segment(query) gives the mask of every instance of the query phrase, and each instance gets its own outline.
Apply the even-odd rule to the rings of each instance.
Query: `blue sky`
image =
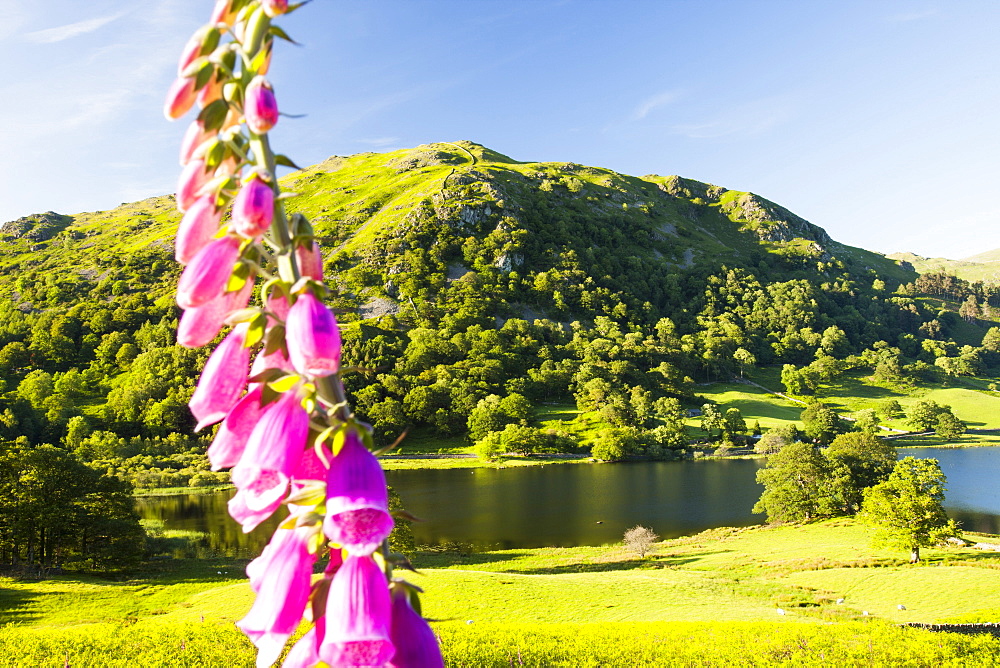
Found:
[[[886,253],[899,250],[957,258],[1000,247],[1000,119],[1000,2],[975,2],[627,0],[316,0],[281,23],[303,46],[280,45],[271,74],[281,109],[306,117],[282,120],[272,134],[275,146],[303,165],[334,155],[387,150],[436,141],[473,140],[519,160],[572,161],[634,174],[676,174],[765,196],[819,225],[840,241]],[[29,3],[0,0],[0,50],[8,67],[0,82],[0,143],[6,155],[0,171],[0,221],[49,209],[68,214],[102,209],[175,189],[177,146],[186,123],[166,123],[161,112],[164,93],[175,73],[177,56],[189,34],[207,19],[212,0],[39,0]]]

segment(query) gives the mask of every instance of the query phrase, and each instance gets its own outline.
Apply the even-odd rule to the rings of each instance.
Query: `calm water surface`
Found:
[[[637,524],[648,526],[663,537],[676,537],[719,526],[743,526],[761,522],[763,517],[750,512],[762,489],[755,481],[756,470],[764,465],[762,460],[712,460],[701,461],[560,465],[498,469],[404,470],[387,472],[387,478],[411,513],[426,520],[413,526],[418,544],[468,543],[480,547],[526,547],[595,545],[617,542],[625,530]],[[900,456],[937,457],[948,479],[946,507],[965,529],[1000,533],[1000,494],[996,494],[1000,474],[1000,447],[900,449]],[[142,518],[163,520],[167,528],[206,532],[208,544],[214,549],[252,556],[260,551],[279,521],[276,517],[248,536],[227,516],[226,503],[233,491],[210,494],[142,498],[137,501]]]

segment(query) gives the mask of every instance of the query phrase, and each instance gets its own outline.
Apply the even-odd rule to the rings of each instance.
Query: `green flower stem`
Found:
[[[279,277],[284,281],[292,285],[301,277],[295,260],[291,233],[283,202],[276,197],[281,194],[276,172],[275,156],[270,147],[267,135],[258,135],[250,133],[250,144],[258,166],[264,167],[271,176],[271,186],[276,196],[274,216],[268,235],[271,240],[279,250],[276,259]]]

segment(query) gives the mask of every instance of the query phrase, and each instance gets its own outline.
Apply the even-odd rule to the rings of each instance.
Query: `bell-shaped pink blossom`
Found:
[[[311,278],[317,281],[323,281],[323,260],[321,248],[317,242],[314,241],[310,247],[300,246],[296,246],[295,253],[296,261],[301,275]]]
[[[189,404],[192,413],[198,420],[196,431],[222,420],[237,403],[246,388],[249,371],[249,363],[250,351],[245,345],[248,323],[239,323],[209,357]]]
[[[213,471],[237,465],[244,451],[249,437],[264,411],[261,401],[263,393],[259,384],[241,398],[223,420],[207,452]]]
[[[327,481],[329,467],[328,463],[332,458],[332,453],[324,446],[323,448],[325,460],[318,455],[314,448],[307,448],[297,464],[292,474],[293,479],[296,483],[300,482],[315,481]]]
[[[324,532],[334,542],[339,544],[351,554],[371,554],[393,530],[394,522],[388,511],[388,496],[384,472],[374,455],[364,447],[358,434],[352,431],[346,435],[344,445],[331,464],[327,479],[326,517],[324,523]]]
[[[309,415],[303,407],[297,390],[292,389],[268,406],[250,434],[242,457],[231,473],[232,482],[240,489],[246,492],[246,504],[251,510],[267,507],[285,495],[291,476],[303,454],[309,431]]]
[[[244,106],[244,115],[247,125],[252,132],[259,135],[268,132],[278,122],[279,112],[273,90],[265,78],[257,75],[246,87]]]
[[[290,649],[282,664],[282,668],[312,668],[319,663],[319,637],[321,625],[325,626],[325,619],[319,619],[317,624],[308,630]]]
[[[187,163],[179,176],[176,197],[176,205],[179,211],[186,212],[199,196],[203,194],[203,190],[212,178],[213,173],[207,169],[205,161],[199,158],[194,158]]]
[[[232,211],[232,229],[237,233],[246,238],[259,238],[268,230],[273,220],[275,195],[272,186],[255,174],[248,182],[244,184],[234,199]]]
[[[200,306],[218,297],[224,293],[235,264],[239,257],[240,240],[233,236],[228,235],[212,241],[199,251],[185,268],[178,281],[176,301],[181,308],[188,309]]]
[[[331,581],[327,602],[325,631],[319,650],[321,660],[332,666],[381,666],[392,658],[394,651],[389,632],[391,616],[391,602],[385,575],[371,557],[348,556]]]
[[[216,207],[216,194],[210,193],[196,199],[185,213],[178,227],[175,243],[175,259],[182,264],[187,264],[203,248],[210,243],[218,232],[223,210]]]
[[[185,166],[192,158],[199,146],[216,133],[205,129],[203,124],[200,120],[196,120],[191,123],[186,131],[181,143],[179,161],[181,166]]]
[[[341,352],[341,339],[339,330],[334,314],[309,291],[299,295],[289,311],[286,322],[286,342],[292,364],[299,373],[311,376],[326,376],[338,372]]]
[[[166,97],[164,108],[164,114],[168,120],[175,120],[181,117],[189,111],[195,102],[197,95],[195,88],[195,79],[191,77],[180,77],[171,84]]]
[[[252,280],[248,281],[239,291],[224,293],[200,306],[193,308],[186,309],[181,316],[177,332],[177,343],[182,346],[190,348],[200,347],[209,343],[217,336],[228,316],[233,312],[246,307],[252,294],[254,284]]]
[[[308,600],[311,587],[312,568],[317,556],[309,553],[308,543],[313,530],[310,526],[293,529],[278,529],[260,556],[247,566],[247,573],[256,596],[254,604],[248,614],[236,624],[258,648],[257,666],[270,667],[278,659],[285,644],[300,622]]]
[[[395,649],[395,653],[391,660],[386,664],[386,668],[443,668],[444,662],[436,637],[425,619],[415,612],[411,606],[405,588],[395,584],[391,593],[392,607],[390,637]]]
[[[246,504],[247,494],[246,490],[239,490],[228,502],[228,512],[233,519],[240,524],[244,533],[249,533],[272,515],[277,508],[281,505],[282,499],[278,497],[268,505],[258,509],[251,509]]]

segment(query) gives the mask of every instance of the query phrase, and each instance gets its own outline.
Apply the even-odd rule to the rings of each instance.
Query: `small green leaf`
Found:
[[[244,347],[249,348],[253,347],[262,340],[266,332],[267,318],[264,314],[258,314],[258,316],[251,320],[248,329],[245,342]]]
[[[279,324],[271,327],[267,332],[264,338],[264,354],[267,355],[273,354],[283,347],[285,342],[285,326]]]
[[[287,498],[287,502],[297,505],[310,506],[318,505],[325,501],[326,497],[326,484],[322,481],[310,481],[300,489]]]
[[[282,369],[270,368],[248,378],[248,382],[253,383],[268,383],[278,378],[282,377],[285,373]]]
[[[228,104],[223,99],[216,99],[206,106],[200,113],[198,118],[207,130],[219,131],[225,121],[229,108]]]
[[[226,292],[233,292],[241,290],[246,284],[250,276],[250,265],[243,262],[238,262],[234,267],[226,288]]]
[[[275,160],[276,164],[298,170],[302,169],[284,154],[275,154]]]
[[[226,148],[225,144],[217,139],[212,139],[205,153],[205,162],[208,168],[214,168],[219,166],[225,158],[226,152]]]
[[[207,32],[203,40],[201,49],[198,55],[206,55],[212,53],[217,47],[219,43],[221,34],[217,28],[211,27]]]
[[[273,381],[269,382],[268,386],[280,393],[284,393],[292,389],[301,379],[298,375],[290,374]]]
[[[300,45],[291,38],[288,35],[280,26],[272,24],[269,31],[272,35],[276,36],[281,39],[293,44]]]
[[[215,73],[215,66],[206,59],[198,71],[195,77],[195,89],[199,90],[209,83],[209,82]]]
[[[233,325],[243,322],[249,322],[261,314],[259,309],[255,308],[245,308],[232,312],[226,319],[226,324]]]

